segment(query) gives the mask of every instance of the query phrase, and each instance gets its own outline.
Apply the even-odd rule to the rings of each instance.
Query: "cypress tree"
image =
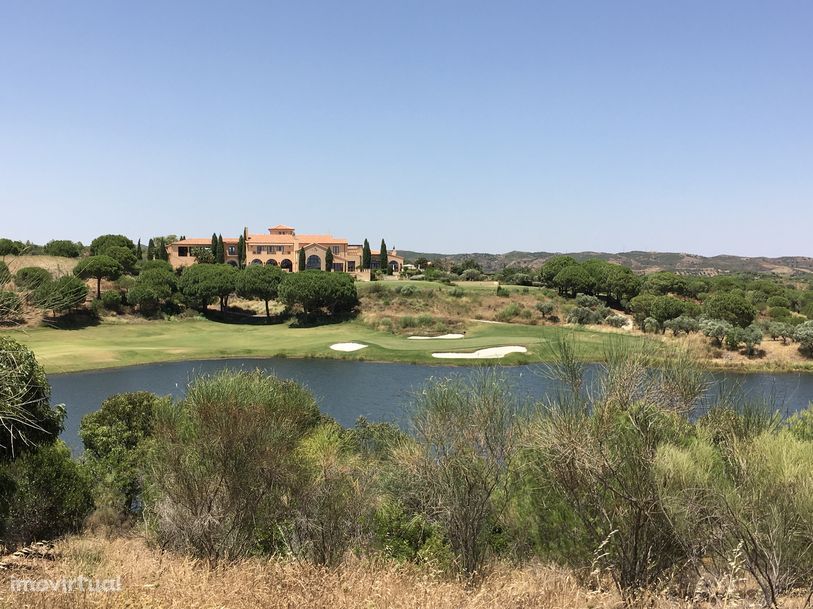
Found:
[[[328,248],[326,252],[325,259],[325,270],[329,272],[333,271],[333,261],[334,257],[333,254],[332,249]]]
[[[164,238],[162,237],[159,241],[156,258],[160,260],[168,260],[168,253],[166,250],[166,243]]]
[[[304,248],[300,248],[298,256],[298,261],[299,271],[302,271],[306,269],[306,260]]]
[[[147,260],[153,260],[155,257],[155,246],[154,241],[151,237],[148,242],[147,251]]]
[[[363,246],[362,260],[361,269],[370,269],[371,263],[371,252],[368,240],[365,238]]]
[[[215,258],[217,263],[221,264],[225,263],[225,247],[223,242],[222,235],[219,234],[217,242],[217,250]]]
[[[211,252],[216,262],[217,256],[217,236],[214,232],[212,235],[211,242]]]
[[[380,265],[382,272],[390,273],[388,266],[388,257],[386,244],[383,238],[380,247],[380,251],[379,255]]]
[[[139,237],[137,244],[137,247],[136,252],[137,260],[142,260],[143,256],[143,252],[141,242]]]
[[[243,251],[245,246],[244,237],[241,233],[238,239],[237,250],[238,268],[243,268],[244,264],[244,253]]]

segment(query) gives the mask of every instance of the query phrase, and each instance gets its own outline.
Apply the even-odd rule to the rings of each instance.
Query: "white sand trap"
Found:
[[[473,352],[463,353],[432,353],[433,358],[448,359],[487,359],[502,358],[506,355],[513,353],[527,353],[527,348],[520,346],[506,346],[502,347],[485,348]]]
[[[338,343],[330,345],[330,349],[337,351],[348,352],[358,351],[359,350],[367,347],[368,345],[352,342],[346,343]]]
[[[417,340],[423,340],[446,339],[460,339],[464,338],[464,334],[452,333],[436,336],[409,336],[408,339]]]

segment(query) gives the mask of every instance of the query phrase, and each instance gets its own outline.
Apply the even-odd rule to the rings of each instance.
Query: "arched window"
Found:
[[[262,261],[258,259],[253,259],[251,263],[253,265],[262,265]]]
[[[292,261],[288,259],[283,259],[280,264],[280,266],[283,270],[291,272],[292,270]]]
[[[322,270],[322,263],[321,258],[317,255],[311,255],[307,258],[306,265],[307,270]]]
[[[278,265],[277,261],[273,259],[269,259],[266,263],[267,267],[268,265],[273,266],[278,266]]]

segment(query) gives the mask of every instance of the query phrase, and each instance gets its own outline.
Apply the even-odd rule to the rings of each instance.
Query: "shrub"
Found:
[[[721,347],[724,339],[731,328],[731,324],[723,320],[715,319],[700,319],[700,329],[704,335],[712,339],[716,346]]]
[[[553,302],[549,301],[541,302],[536,304],[537,310],[541,313],[543,317],[547,317],[554,312],[555,306]]]
[[[725,338],[726,347],[731,350],[737,350],[741,344],[745,346],[746,354],[751,355],[755,353],[755,347],[762,341],[762,333],[758,326],[752,325],[746,328],[734,326],[727,331]]]
[[[794,331],[793,337],[795,341],[799,343],[799,347],[800,351],[810,356],[813,356],[813,320],[798,325]]]
[[[105,309],[112,311],[118,311],[121,307],[122,302],[122,298],[120,292],[111,290],[103,293],[102,296],[101,301]]]
[[[523,306],[518,303],[514,302],[509,304],[501,310],[495,315],[495,319],[498,321],[506,322],[511,320],[521,313]]]
[[[611,315],[606,317],[604,321],[606,324],[612,327],[619,328],[626,326],[627,322],[627,318],[621,315]]]
[[[647,317],[647,318],[643,320],[643,331],[647,333],[656,333],[661,331],[661,326],[655,318],[651,317]]]
[[[85,449],[84,460],[96,483],[94,491],[97,508],[112,508],[118,514],[126,514],[141,511],[141,503],[143,466],[146,455],[146,440],[151,437],[158,408],[166,404],[168,399],[147,392],[113,394],[104,400],[98,410],[82,417],[79,433]]]
[[[457,298],[463,297],[465,293],[463,289],[459,287],[453,287],[449,292],[450,296]]]
[[[52,256],[71,257],[79,257],[81,250],[80,245],[68,240],[54,240],[47,242],[43,249],[44,253]]]
[[[18,270],[14,278],[15,285],[20,289],[29,290],[33,291],[52,280],[52,274],[47,270],[40,267],[25,267]]]
[[[663,325],[664,330],[671,330],[674,336],[682,333],[687,334],[694,332],[699,331],[700,327],[700,323],[697,319],[684,315],[682,315],[672,319],[667,320]]]
[[[476,269],[471,268],[463,270],[460,276],[462,280],[469,281],[477,281],[482,280],[483,276],[482,272]]]
[[[416,287],[407,285],[405,286],[398,286],[395,291],[402,296],[407,297],[413,296],[417,292]]]
[[[14,323],[22,319],[22,303],[19,297],[13,292],[4,290],[0,290],[0,324],[7,323]]]
[[[291,515],[289,501],[301,486],[299,461],[296,454],[297,445],[321,420],[313,395],[295,383],[257,372],[225,372],[200,378],[189,386],[185,399],[178,406],[159,407],[157,411],[148,471],[145,510],[159,541],[165,545],[205,559],[211,564],[240,558],[273,541],[280,527]]]
[[[54,442],[61,431],[65,412],[62,406],[52,407],[50,403],[50,387],[44,372],[31,350],[8,337],[0,337],[0,424],[0,458],[8,460],[16,458],[20,454],[43,444]]]
[[[581,294],[576,297],[575,301],[576,305],[580,307],[591,308],[591,309],[599,307],[601,305],[601,301],[597,297],[590,295]]]
[[[584,324],[600,324],[603,319],[600,313],[585,307],[578,306],[571,309],[567,316],[567,323]]]
[[[703,313],[709,318],[723,320],[730,324],[742,327],[746,327],[751,324],[756,315],[756,309],[741,296],[733,292],[715,293],[703,303]]]
[[[50,310],[56,315],[72,310],[84,304],[89,290],[84,281],[74,276],[67,275],[50,282],[41,285],[31,294],[34,305],[46,311]]]
[[[36,540],[51,539],[69,533],[78,531],[92,507],[89,478],[77,463],[71,459],[70,451],[64,443],[59,442],[40,447],[34,452],[27,453],[6,467],[5,474],[11,482],[13,490],[8,499],[8,517],[5,523],[4,539],[20,543],[29,543]]]

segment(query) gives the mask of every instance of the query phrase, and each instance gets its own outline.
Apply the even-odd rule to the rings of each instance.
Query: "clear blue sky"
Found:
[[[594,250],[615,251],[634,249],[753,255],[813,254],[813,1],[757,1],[451,1],[119,2],[4,0],[0,8],[0,235],[43,242],[56,237],[87,241],[100,233],[123,232],[134,238],[170,233],[204,237],[216,231],[235,236],[245,224],[255,233],[277,223],[293,224],[302,232],[325,232],[422,251]]]

